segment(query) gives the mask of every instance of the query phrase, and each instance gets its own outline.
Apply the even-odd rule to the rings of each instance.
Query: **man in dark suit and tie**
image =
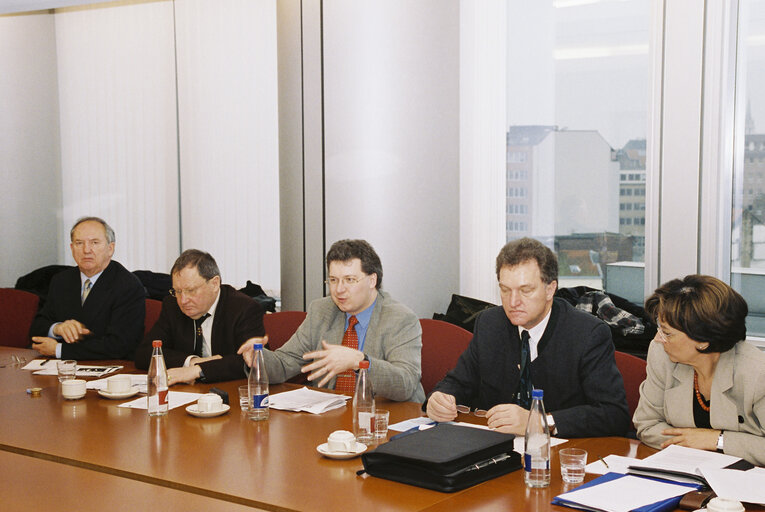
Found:
[[[554,298],[558,276],[557,259],[551,250],[536,240],[525,238],[507,243],[497,256],[496,267],[502,305],[482,312],[476,320],[473,338],[454,369],[437,385],[427,401],[427,415],[437,421],[450,421],[457,417],[457,404],[487,410],[487,425],[502,432],[524,435],[529,413],[531,389],[544,390],[544,402],[551,431],[562,437],[586,437],[622,435],[628,431],[630,421],[623,382],[614,359],[614,349],[609,327],[596,317],[577,310],[564,300]]]
[[[70,232],[70,248],[78,267],[62,271],[52,278],[46,302],[33,321],[30,331],[33,343],[32,347],[43,355],[66,359],[120,359],[131,358],[143,332],[145,313],[145,291],[138,278],[119,263],[112,260],[115,246],[114,230],[102,219],[95,217],[83,217],[76,222]]]
[[[212,382],[245,378],[243,357],[236,353],[240,345],[249,338],[263,336],[265,332],[262,319],[264,311],[258,302],[228,285],[222,285],[219,268],[211,254],[195,249],[190,249],[183,252],[175,262],[171,270],[173,287],[170,291],[172,295],[164,299],[159,319],[143,340],[136,351],[135,364],[140,369],[147,369],[151,358],[153,340],[162,340],[164,357],[168,368],[169,383],[192,383],[197,380]]]

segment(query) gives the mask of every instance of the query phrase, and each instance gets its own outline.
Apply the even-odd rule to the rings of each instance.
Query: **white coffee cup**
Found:
[[[745,508],[739,501],[724,498],[716,497],[707,503],[706,508],[707,512],[744,512]]]
[[[223,402],[222,398],[218,395],[214,393],[207,393],[200,397],[197,402],[197,409],[201,412],[215,412],[221,409]]]
[[[331,452],[356,452],[356,439],[353,433],[345,430],[338,430],[331,433],[328,438],[327,443],[328,450]]]
[[[86,391],[86,381],[81,379],[72,379],[61,382],[61,391],[63,396],[68,399],[75,399],[80,398],[85,395]]]
[[[113,394],[120,393],[124,393],[130,391],[131,387],[131,377],[128,375],[124,375],[115,375],[107,378],[107,391]]]

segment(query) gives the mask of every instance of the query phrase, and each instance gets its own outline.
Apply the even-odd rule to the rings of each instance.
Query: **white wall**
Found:
[[[324,3],[323,18],[324,52],[325,200],[326,246],[341,238],[362,238],[368,240],[380,255],[384,270],[383,288],[423,317],[445,311],[452,293],[457,292],[459,283],[459,11],[457,3],[432,0],[413,3],[407,0],[365,2],[341,0]]]
[[[0,274],[0,287],[12,287],[18,277],[44,265],[55,263],[59,252],[61,196],[58,136],[58,98],[56,88],[56,53],[54,20],[51,14],[38,14],[27,16],[0,16],[0,182],[2,186],[2,199],[0,203]]]

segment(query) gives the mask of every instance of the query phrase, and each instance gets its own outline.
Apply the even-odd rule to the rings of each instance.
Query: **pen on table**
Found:
[[[46,364],[46,363],[50,361],[50,359],[45,359],[44,361],[40,363],[40,366],[42,366]]]
[[[605,467],[610,469],[608,464],[606,462],[602,457],[599,457],[599,459],[605,466]]]

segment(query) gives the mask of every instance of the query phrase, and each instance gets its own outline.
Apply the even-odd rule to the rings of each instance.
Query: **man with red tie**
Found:
[[[420,383],[421,371],[421,329],[418,318],[410,309],[394,300],[382,289],[382,266],[378,256],[370,244],[363,240],[341,240],[332,245],[326,256],[330,296],[313,301],[309,306],[306,318],[293,336],[276,351],[264,350],[264,357],[270,382],[280,383],[302,372],[317,386],[349,392],[354,390],[356,373],[362,360],[370,361],[369,374],[376,395],[399,401],[424,401],[424,392]],[[242,345],[238,351],[251,361],[253,339]]]

